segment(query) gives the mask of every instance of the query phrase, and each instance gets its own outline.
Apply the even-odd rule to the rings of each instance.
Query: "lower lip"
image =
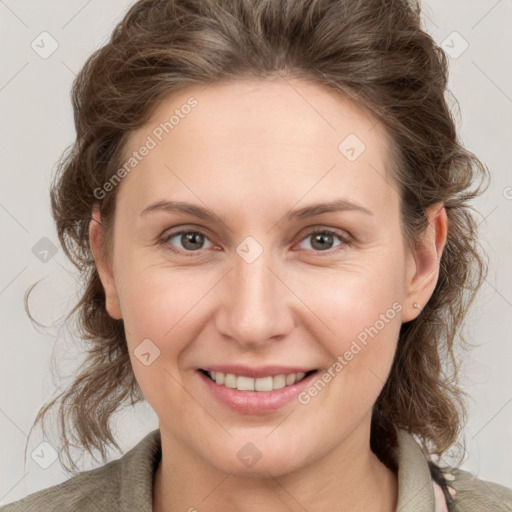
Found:
[[[297,383],[277,390],[261,392],[262,391],[242,391],[218,384],[211,379],[202,372],[197,370],[200,376],[210,393],[220,402],[236,412],[244,414],[260,414],[273,412],[296,400],[301,391],[309,384],[312,379],[316,376],[317,372],[312,373]]]

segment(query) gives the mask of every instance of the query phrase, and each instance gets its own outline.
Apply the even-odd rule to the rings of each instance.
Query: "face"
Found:
[[[296,80],[290,82],[266,80],[195,87],[176,93],[159,105],[147,126],[132,134],[126,153],[134,158],[119,188],[114,226],[112,259],[99,265],[110,315],[124,321],[132,365],[143,394],[158,416],[163,437],[211,467],[236,474],[285,474],[341,450],[357,449],[362,440],[368,441],[371,411],[391,369],[401,323],[416,316],[412,302],[426,303],[437,275],[424,279],[431,269],[406,250],[401,228],[398,188],[391,178],[388,140],[383,126],[351,102],[322,88]],[[91,237],[98,253],[102,249],[94,230]],[[183,211],[173,208],[171,202],[190,206]],[[225,384],[214,382],[204,371],[215,371],[214,377]],[[174,125],[165,124],[175,112]],[[315,206],[331,204],[339,209]]]

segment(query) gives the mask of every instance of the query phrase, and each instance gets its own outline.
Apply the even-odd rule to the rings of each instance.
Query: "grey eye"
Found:
[[[305,241],[311,239],[310,246],[306,249],[312,249],[316,251],[323,251],[328,250],[333,248],[334,241],[336,238],[342,242],[345,242],[340,236],[333,232],[326,230],[318,231],[311,233],[304,238]]]
[[[208,239],[203,233],[195,231],[183,231],[176,233],[172,234],[167,238],[167,242],[173,245],[177,245],[179,249],[187,251],[192,252],[205,248],[204,245]],[[173,242],[174,238],[178,240],[178,242]],[[181,247],[178,245],[181,244]]]

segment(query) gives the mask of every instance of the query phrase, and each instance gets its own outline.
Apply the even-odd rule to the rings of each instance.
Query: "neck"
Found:
[[[296,511],[323,512],[327,510],[350,510],[354,512],[395,512],[399,493],[397,475],[382,463],[370,449],[368,437],[363,445],[339,446],[324,457],[291,473],[276,477],[270,474],[265,478],[241,476],[222,472],[191,452],[181,444],[162,433],[162,459],[156,472],[153,493],[153,512],[168,512],[189,511],[214,512],[221,510],[228,512],[258,512],[263,509],[269,512]]]

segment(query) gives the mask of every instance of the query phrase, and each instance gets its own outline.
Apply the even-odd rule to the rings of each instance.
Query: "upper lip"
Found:
[[[226,374],[233,374],[239,376],[245,376],[255,378],[280,375],[287,375],[295,373],[306,373],[316,369],[315,368],[307,367],[295,367],[274,365],[259,367],[252,367],[241,365],[214,365],[200,368],[201,370],[219,372]]]

